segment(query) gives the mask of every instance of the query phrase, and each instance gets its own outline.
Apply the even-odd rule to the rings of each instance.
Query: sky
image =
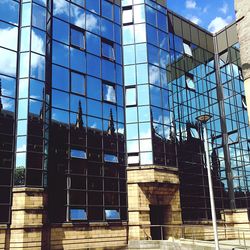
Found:
[[[234,0],[167,0],[167,4],[169,9],[170,9],[191,21],[206,29],[213,33],[218,31],[235,20]]]

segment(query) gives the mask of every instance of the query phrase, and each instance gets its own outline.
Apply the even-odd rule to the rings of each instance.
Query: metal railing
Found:
[[[159,240],[182,241],[186,241],[195,243],[200,242],[204,242],[208,244],[210,243],[213,244],[214,242],[214,238],[213,227],[208,225],[185,225],[142,225],[140,226],[143,231],[143,240]],[[218,226],[218,237],[220,245],[234,247],[244,249],[250,249],[250,224],[248,228],[232,227],[226,225],[222,226]]]

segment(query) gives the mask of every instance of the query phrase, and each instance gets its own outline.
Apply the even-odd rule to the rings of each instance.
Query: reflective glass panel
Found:
[[[71,91],[78,94],[85,95],[85,76],[83,75],[72,72],[71,73]]]
[[[118,163],[118,157],[115,155],[108,154],[104,154],[104,161],[107,162]]]
[[[126,104],[127,106],[132,105],[136,105],[136,88],[127,88],[126,91]]]
[[[70,209],[70,219],[73,220],[87,220],[87,214],[85,210],[86,209]]]
[[[118,210],[105,210],[105,216],[107,220],[119,220],[120,218],[120,214]]]
[[[115,86],[106,84],[103,84],[103,100],[114,103],[116,103],[116,97]]]
[[[85,151],[81,150],[73,149],[72,148],[70,152],[71,158],[74,158],[87,159],[87,155]]]
[[[103,56],[112,60],[115,60],[114,50],[112,45],[104,42],[102,42],[102,56]]]
[[[81,49],[85,49],[85,37],[84,33],[72,28],[71,29],[71,45],[75,46]]]

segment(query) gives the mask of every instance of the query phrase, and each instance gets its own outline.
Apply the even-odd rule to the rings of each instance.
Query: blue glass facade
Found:
[[[183,222],[210,219],[210,207],[201,128],[195,117],[205,113],[212,114],[212,119],[207,124],[217,216],[225,208],[249,208],[249,132],[247,112],[238,46],[228,38],[227,43],[221,46],[221,36],[225,31],[230,38],[229,31],[225,30],[213,35],[192,24],[168,10],[163,1],[141,0],[123,0],[121,4],[117,1],[105,0],[27,0],[23,1],[6,0],[0,2],[0,223],[9,223],[13,187],[24,187],[45,188],[49,198],[49,218],[51,222],[108,221],[127,221],[127,195],[126,168],[152,166],[175,169],[179,173],[182,216]]]
[[[169,48],[167,12],[167,8],[152,1],[133,1],[123,1],[123,42],[124,64],[124,80],[126,95],[126,117],[127,139],[128,165],[151,165],[149,164],[167,165],[176,167],[175,148],[174,142],[171,136],[173,132],[173,114],[171,94],[171,89],[167,82],[167,67],[170,59]]]

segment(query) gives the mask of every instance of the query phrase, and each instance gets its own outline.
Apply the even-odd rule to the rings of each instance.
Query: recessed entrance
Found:
[[[164,238],[164,228],[160,226],[163,225],[164,225],[164,211],[166,211],[166,207],[157,205],[150,205],[150,222],[152,226],[150,230],[152,240],[163,240]]]

